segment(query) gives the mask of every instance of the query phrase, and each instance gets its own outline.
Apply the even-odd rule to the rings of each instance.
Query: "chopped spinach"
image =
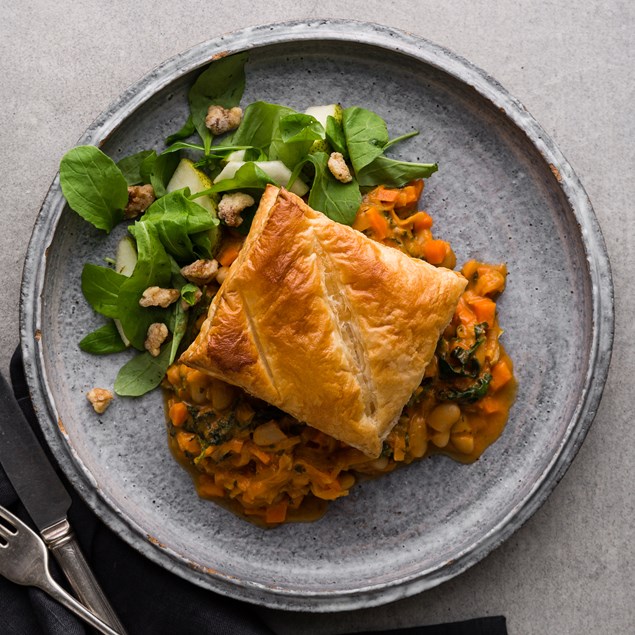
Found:
[[[207,445],[218,445],[232,438],[237,430],[241,429],[240,425],[233,409],[225,415],[220,416],[211,410],[201,410],[195,407],[190,407],[191,423],[186,423],[186,429],[198,435],[202,438]]]
[[[475,356],[476,351],[485,341],[486,337],[487,323],[481,323],[474,326],[474,332],[475,342],[471,347],[456,346],[447,354],[440,353],[438,357],[440,373],[441,378],[464,377],[476,378],[480,372],[480,365]]]
[[[464,403],[473,403],[484,397],[487,392],[490,383],[492,379],[492,375],[486,372],[467,388],[463,390],[455,389],[442,389],[437,393],[440,400],[453,401],[458,401]]]

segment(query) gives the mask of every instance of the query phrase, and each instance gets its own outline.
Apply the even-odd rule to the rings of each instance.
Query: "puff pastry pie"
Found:
[[[308,424],[372,456],[379,456],[383,441],[399,417],[402,408],[420,382],[433,355],[439,336],[450,320],[467,281],[459,274],[412,258],[391,247],[384,246],[310,208],[300,198],[285,190],[269,186],[264,194],[245,243],[213,301],[199,335],[179,361],[239,387]]]

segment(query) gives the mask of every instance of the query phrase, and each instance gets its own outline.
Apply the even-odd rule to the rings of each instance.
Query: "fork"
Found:
[[[99,631],[107,635],[120,635],[90,611],[82,604],[55,582],[51,576],[48,566],[48,551],[42,539],[22,521],[6,509],[0,505],[0,574],[15,583],[26,586],[33,586],[39,588],[47,593],[61,604],[83,619]]]

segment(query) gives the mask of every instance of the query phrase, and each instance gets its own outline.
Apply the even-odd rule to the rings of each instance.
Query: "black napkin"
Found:
[[[142,556],[108,529],[83,502],[62,475],[63,480],[73,499],[68,516],[88,562],[130,635],[274,635],[274,631],[268,626],[255,607],[200,588],[168,572]],[[0,634],[5,635],[85,635],[93,631],[84,623],[39,590],[17,586],[0,576]],[[505,618],[500,616],[476,619],[458,623],[379,632],[385,635],[507,635]],[[27,419],[47,452],[30,400],[23,369],[21,353],[18,348],[11,359],[11,377],[14,393]],[[29,518],[0,466],[0,503],[28,522]],[[51,559],[50,564],[54,577],[65,585],[56,563]],[[317,615],[310,619],[320,620]]]

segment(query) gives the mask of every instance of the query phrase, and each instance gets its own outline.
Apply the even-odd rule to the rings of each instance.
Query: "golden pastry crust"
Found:
[[[461,275],[412,258],[395,249],[384,246],[308,207],[301,199],[287,191],[269,186],[264,194],[247,240],[211,305],[210,311],[196,340],[182,356],[180,361],[241,388],[316,428],[372,456],[380,455],[383,440],[395,423],[405,403],[421,381],[441,333],[452,316],[466,281]]]

